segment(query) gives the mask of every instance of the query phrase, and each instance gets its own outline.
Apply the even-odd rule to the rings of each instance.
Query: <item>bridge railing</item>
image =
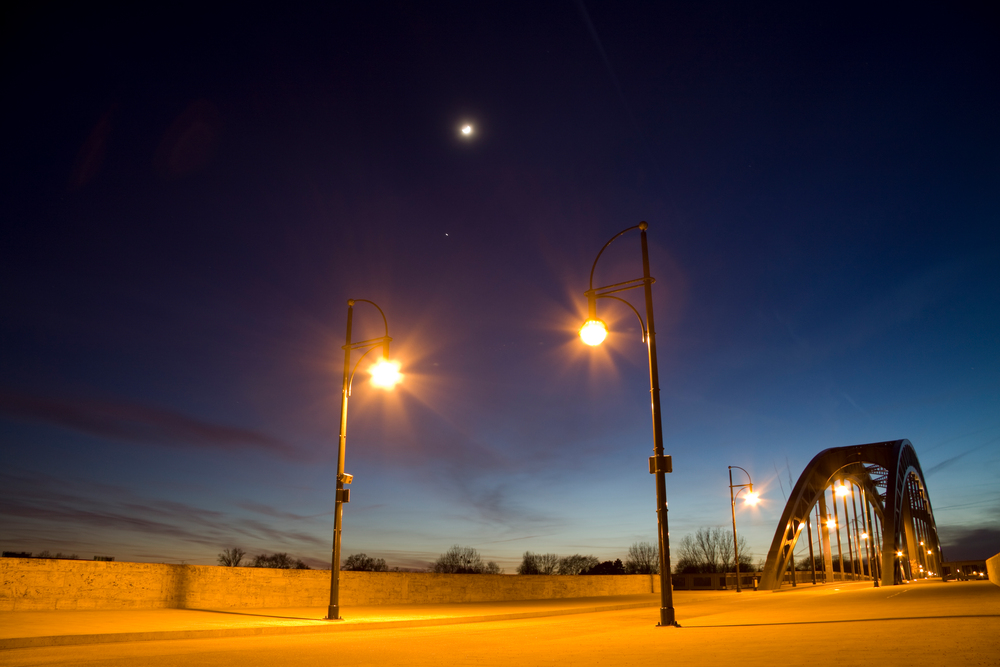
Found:
[[[674,590],[721,590],[736,589],[736,573],[706,573],[704,574],[675,574],[672,578]],[[742,588],[751,590],[755,588],[755,580],[759,579],[760,573],[746,573],[740,572],[740,582]]]
[[[723,590],[736,589],[736,573],[705,573],[703,574],[675,574],[672,578],[674,590]],[[854,574],[850,572],[843,573],[834,571],[830,583],[845,581],[871,581],[871,576]],[[740,583],[742,588],[750,590],[755,589],[755,581],[759,582],[760,572],[746,573],[740,572]],[[795,571],[795,584],[812,584],[812,571]],[[818,584],[827,583],[826,574],[822,571],[816,571],[816,580]],[[783,584],[792,585],[792,575],[791,571],[786,571],[783,580]]]

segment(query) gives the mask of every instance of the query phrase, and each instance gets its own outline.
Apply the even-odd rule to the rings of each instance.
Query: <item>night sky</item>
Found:
[[[765,555],[791,485],[814,454],[830,447],[908,438],[922,463],[947,559],[983,558],[1000,551],[1000,42],[997,19],[968,3],[899,6],[731,3],[566,2],[537,3],[343,3],[324,9],[245,4],[236,9],[24,5],[5,9],[2,31],[3,137],[0,200],[0,545],[5,550],[115,556],[117,560],[212,564],[223,547],[288,554],[328,568],[347,299],[371,299],[384,309],[405,381],[392,393],[374,389],[359,374],[350,404],[346,470],[356,476],[344,517],[344,556],[361,551],[403,568],[423,568],[454,543],[474,547],[512,572],[524,551],[623,558],[631,543],[655,540],[656,521],[646,352],[633,314],[619,304],[599,303],[612,332],[603,348],[589,349],[578,339],[591,263],[604,243],[620,230],[648,220],[666,449],[675,471],[667,477],[672,541],[705,526],[730,526],[727,464],[747,468],[764,503],[736,514],[757,560]],[[632,231],[603,255],[594,280],[602,285],[641,276],[639,236]],[[382,335],[379,313],[363,302],[355,308],[355,339]],[[625,294],[641,309],[641,291]]]

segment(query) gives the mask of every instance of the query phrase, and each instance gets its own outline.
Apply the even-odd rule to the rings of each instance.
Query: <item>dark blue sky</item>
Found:
[[[766,552],[791,481],[821,448],[903,438],[912,440],[925,471],[947,558],[1000,552],[1000,306],[998,26],[975,6],[893,9],[784,5],[555,2],[487,5],[376,3],[354,8],[67,9],[33,3],[5,12],[1,55],[4,89],[0,253],[0,539],[4,550],[91,552],[129,560],[211,563],[223,547],[289,552],[317,566],[329,560],[341,359],[347,298],[370,298],[384,308],[406,380],[392,395],[359,384],[351,401],[347,470],[357,476],[345,515],[344,554],[362,551],[403,567],[422,567],[453,544],[471,545],[511,570],[525,550],[619,558],[633,541],[654,539],[655,523],[645,349],[627,309],[601,306],[613,332],[601,350],[584,349],[577,338],[590,264],[606,239],[643,219],[649,222],[666,444],[676,470],[668,479],[672,537],[729,522],[727,464],[748,468],[767,502],[737,517],[758,558]],[[640,275],[638,236],[625,236],[602,257],[597,280],[607,283]],[[356,310],[357,336],[380,335],[377,311]],[[457,130],[467,121],[477,129],[468,141]]]

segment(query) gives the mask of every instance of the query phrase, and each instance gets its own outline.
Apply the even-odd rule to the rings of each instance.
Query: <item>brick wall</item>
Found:
[[[0,611],[68,609],[131,609],[176,608],[204,609],[327,606],[329,599],[330,571],[295,570],[44,559],[2,558],[0,562]],[[457,575],[420,573],[341,572],[341,605],[415,604],[564,598],[659,593],[659,576],[638,575],[550,576]]]

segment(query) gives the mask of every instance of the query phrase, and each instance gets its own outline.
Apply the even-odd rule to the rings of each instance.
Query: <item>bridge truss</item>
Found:
[[[840,579],[869,579],[880,585],[892,585],[916,578],[939,575],[943,559],[924,476],[911,443],[906,439],[827,449],[814,456],[795,484],[775,533],[761,577],[760,587],[769,590],[779,589],[786,577],[796,583],[794,556],[796,542],[806,533],[814,578],[819,569],[825,582]],[[815,557],[813,534],[814,525],[818,530],[816,543],[820,558]],[[836,555],[831,547],[836,544]]]

